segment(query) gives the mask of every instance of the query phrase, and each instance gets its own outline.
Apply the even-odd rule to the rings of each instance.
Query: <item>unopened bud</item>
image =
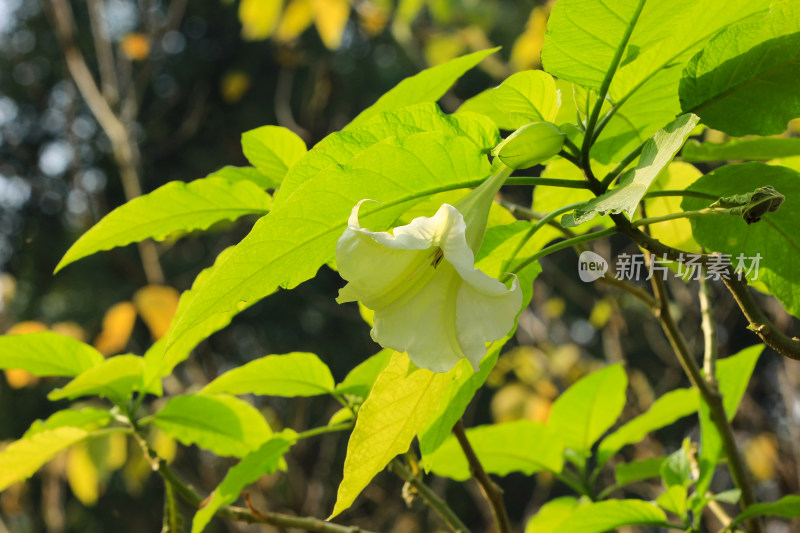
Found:
[[[535,122],[523,126],[515,131],[494,148],[492,154],[499,157],[502,162],[513,169],[525,169],[541,163],[556,155],[563,147],[565,135],[556,125],[550,122]]]

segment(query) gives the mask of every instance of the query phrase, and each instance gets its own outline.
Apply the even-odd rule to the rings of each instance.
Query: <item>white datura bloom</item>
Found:
[[[468,240],[469,229],[461,212],[452,205],[443,204],[433,217],[418,217],[407,225],[395,228],[390,232],[373,232],[359,224],[359,209],[363,200],[352,209],[347,228],[337,243],[336,260],[340,275],[349,283],[339,291],[337,302],[361,301],[366,307],[374,311],[374,326],[371,331],[372,338],[383,347],[405,352],[418,367],[445,373],[465,357],[476,371],[487,349],[486,343],[502,338],[511,330],[522,305],[522,292],[515,278],[510,288],[474,267],[474,253]],[[487,217],[477,215],[480,236],[476,248],[482,239]],[[481,208],[487,213],[493,192]]]

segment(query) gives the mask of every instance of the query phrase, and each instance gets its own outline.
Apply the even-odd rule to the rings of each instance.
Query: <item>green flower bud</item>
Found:
[[[492,154],[499,157],[502,162],[513,169],[524,169],[542,163],[558,153],[564,144],[565,134],[554,124],[550,122],[535,122],[523,126],[515,131],[494,148]]]

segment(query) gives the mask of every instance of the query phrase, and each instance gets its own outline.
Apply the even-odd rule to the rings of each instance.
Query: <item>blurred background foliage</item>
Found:
[[[222,224],[201,235],[178,235],[164,243],[146,243],[92,256],[54,276],[51,270],[75,239],[114,207],[170,181],[200,178],[227,164],[245,165],[239,141],[242,131],[273,123],[295,130],[311,147],[405,77],[468,52],[502,44],[503,50],[466,75],[440,103],[446,111],[518,70],[537,68],[551,2],[528,0],[111,0],[0,0],[0,333],[24,333],[48,329],[93,343],[103,354],[141,353],[168,328],[179,294],[219,252],[245,235],[253,219]],[[514,348],[504,354],[467,415],[467,425],[527,418],[545,421],[554,398],[569,384],[607,362],[627,360],[631,381],[627,418],[646,409],[656,397],[686,381],[656,322],[636,303],[607,288],[578,282],[574,253],[566,251],[546,261],[531,307],[523,313]],[[73,447],[26,484],[18,484],[0,495],[0,532],[156,531],[160,526],[162,489],[136,447],[115,435]],[[290,292],[278,292],[239,316],[232,325],[201,345],[165,384],[171,395],[199,387],[227,369],[268,353],[307,351],[318,353],[339,378],[376,349],[356,308],[334,304],[340,279],[325,268],[318,277]],[[764,356],[737,422],[748,463],[757,480],[761,500],[798,490],[799,370],[771,354]],[[263,477],[252,492],[257,507],[322,517],[332,508],[346,441],[338,434],[301,444],[290,453],[289,472]],[[416,502],[408,509],[400,496],[401,483],[385,474],[372,484],[344,521],[379,531],[415,532],[442,529],[438,519]],[[19,437],[34,419],[45,417],[57,407],[44,398],[54,384],[15,370],[0,376],[0,442]],[[166,436],[153,435],[161,456],[173,460],[183,476],[204,492],[214,488],[228,463],[196,449],[181,450]],[[513,520],[520,521],[565,489],[544,473],[532,479],[512,474],[501,481]],[[337,407],[320,400],[253,399],[276,429],[287,425],[297,430],[324,423]],[[475,485],[431,481],[475,531],[488,527],[487,511]],[[755,342],[729,298],[723,297],[716,311],[721,343],[728,354]],[[675,450],[685,435],[697,433],[696,421],[683,421],[628,452],[638,459]],[[671,282],[686,334],[701,349],[696,287]],[[218,522],[209,531],[254,531],[268,528]],[[530,206],[530,190],[508,191],[509,198]],[[779,326],[792,320],[773,304]],[[642,484],[639,496],[653,497],[656,489]],[[617,253],[613,240],[600,255]],[[787,524],[776,523],[774,532],[789,531]]]

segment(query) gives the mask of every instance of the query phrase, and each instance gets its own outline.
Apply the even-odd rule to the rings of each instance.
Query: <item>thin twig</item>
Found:
[[[119,100],[119,89],[115,62],[104,11],[104,0],[88,0],[88,6],[89,16],[100,75],[102,94],[112,108]]]
[[[465,525],[443,499],[436,494],[424,483],[420,477],[411,472],[399,459],[395,458],[389,465],[390,470],[412,486],[429,507],[430,507],[440,516],[454,533],[469,533],[469,529]]]
[[[453,432],[467,459],[472,476],[477,482],[481,488],[484,495],[491,507],[499,533],[510,533],[511,529],[510,523],[506,511],[502,496],[502,491],[489,477],[483,468],[477,456],[471,446],[466,435],[462,421],[460,419],[453,428]]]
[[[720,436],[731,476],[736,486],[740,489],[742,508],[745,509],[756,502],[754,488],[746,469],[742,455],[736,443],[732,428],[725,412],[722,397],[714,386],[705,380],[700,369],[690,351],[688,345],[670,311],[668,297],[664,280],[659,276],[652,276],[651,280],[657,305],[653,310],[661,325],[680,363],[692,384],[698,391],[709,408],[711,420]],[[764,533],[759,518],[753,518],[748,522],[753,533]],[[648,253],[648,260],[652,260],[652,256]]]
[[[703,274],[699,281],[700,288],[699,295],[700,308],[702,320],[701,325],[704,335],[704,363],[703,367],[706,380],[712,384],[716,384],[717,339],[714,312],[711,299],[711,288],[710,284]]]

